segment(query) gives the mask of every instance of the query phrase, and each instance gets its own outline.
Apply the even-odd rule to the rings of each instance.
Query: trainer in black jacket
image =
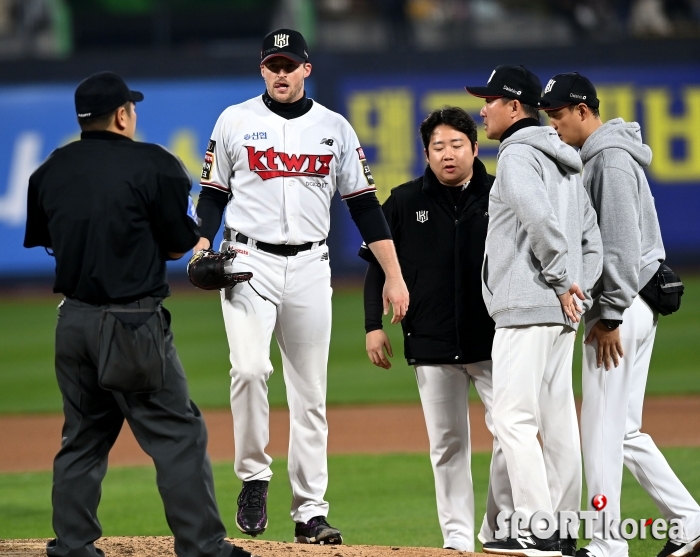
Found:
[[[445,547],[465,551],[474,551],[474,500],[470,469],[470,438],[468,412],[468,393],[472,381],[485,406],[487,427],[493,432],[491,409],[493,399],[491,352],[495,326],[487,311],[482,297],[481,272],[489,218],[488,207],[490,190],[494,181],[478,158],[477,130],[473,119],[461,108],[446,107],[432,112],[421,124],[420,131],[428,164],[423,176],[393,189],[383,207],[395,244],[402,272],[410,292],[410,304],[403,322],[405,357],[414,368],[429,438],[439,520]],[[387,370],[391,365],[386,355],[393,356],[390,341],[382,329],[382,271],[364,245],[359,254],[369,262],[365,283],[365,319],[367,352],[372,363]],[[499,511],[513,512],[511,488],[500,443],[495,438],[486,514],[478,537],[483,542],[494,541]]]
[[[488,314],[481,293],[481,272],[488,221],[488,196],[495,177],[488,174],[482,162],[475,157],[472,178],[465,190],[441,185],[428,165],[423,176],[394,188],[382,207],[388,221],[396,247],[403,275],[409,289],[411,303],[402,324],[404,335],[404,352],[409,364],[426,363],[464,364],[491,359],[491,348],[494,332],[494,322]],[[382,299],[383,273],[364,244],[359,255],[370,263],[365,282],[365,332],[382,328]],[[454,193],[460,193],[455,202]]]

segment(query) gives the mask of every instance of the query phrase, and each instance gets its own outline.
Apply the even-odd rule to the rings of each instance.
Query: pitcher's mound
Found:
[[[234,539],[230,541],[259,557],[424,557],[487,556],[482,554],[459,552],[435,548],[425,548],[386,546],[340,545],[330,546],[321,546],[281,542]],[[107,537],[99,539],[96,545],[103,550],[107,557],[174,557],[173,537]],[[31,539],[29,540],[0,540],[0,557],[45,557],[46,539]]]

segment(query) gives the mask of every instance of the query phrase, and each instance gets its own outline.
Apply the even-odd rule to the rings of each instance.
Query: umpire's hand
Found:
[[[381,329],[377,329],[366,334],[366,348],[370,361],[375,365],[384,369],[391,369],[391,363],[386,356],[393,357],[393,353],[391,344],[385,332]]]

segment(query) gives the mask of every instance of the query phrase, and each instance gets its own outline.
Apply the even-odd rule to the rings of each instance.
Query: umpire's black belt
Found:
[[[318,242],[308,242],[300,245],[276,244],[271,244],[253,240],[255,247],[262,251],[281,256],[295,256],[300,252],[309,250],[315,247],[324,245],[327,241],[324,239]],[[251,239],[242,233],[236,233],[234,237],[234,231],[230,229],[224,229],[224,239],[228,241],[235,241],[240,243],[249,244]]]

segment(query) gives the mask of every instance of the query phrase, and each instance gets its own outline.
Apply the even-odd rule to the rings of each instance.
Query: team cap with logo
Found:
[[[282,56],[300,64],[308,62],[308,50],[306,42],[302,34],[297,31],[283,28],[272,32],[265,36],[262,46],[261,55],[261,64],[263,64],[269,59],[275,56]]]
[[[537,108],[542,89],[540,79],[523,66],[498,65],[493,71],[485,87],[468,86],[464,88],[472,95],[483,98],[496,98],[505,97],[519,100],[523,103]]]
[[[583,103],[592,108],[599,108],[599,101],[596,90],[590,80],[576,72],[556,74],[547,84],[539,104],[539,108],[546,111],[551,110],[555,110],[570,105]]]
[[[145,96],[140,92],[130,90],[124,81],[118,74],[108,71],[104,71],[92,75],[81,82],[75,92],[75,105],[77,116],[81,118],[93,118],[108,114],[128,102],[141,102]]]

